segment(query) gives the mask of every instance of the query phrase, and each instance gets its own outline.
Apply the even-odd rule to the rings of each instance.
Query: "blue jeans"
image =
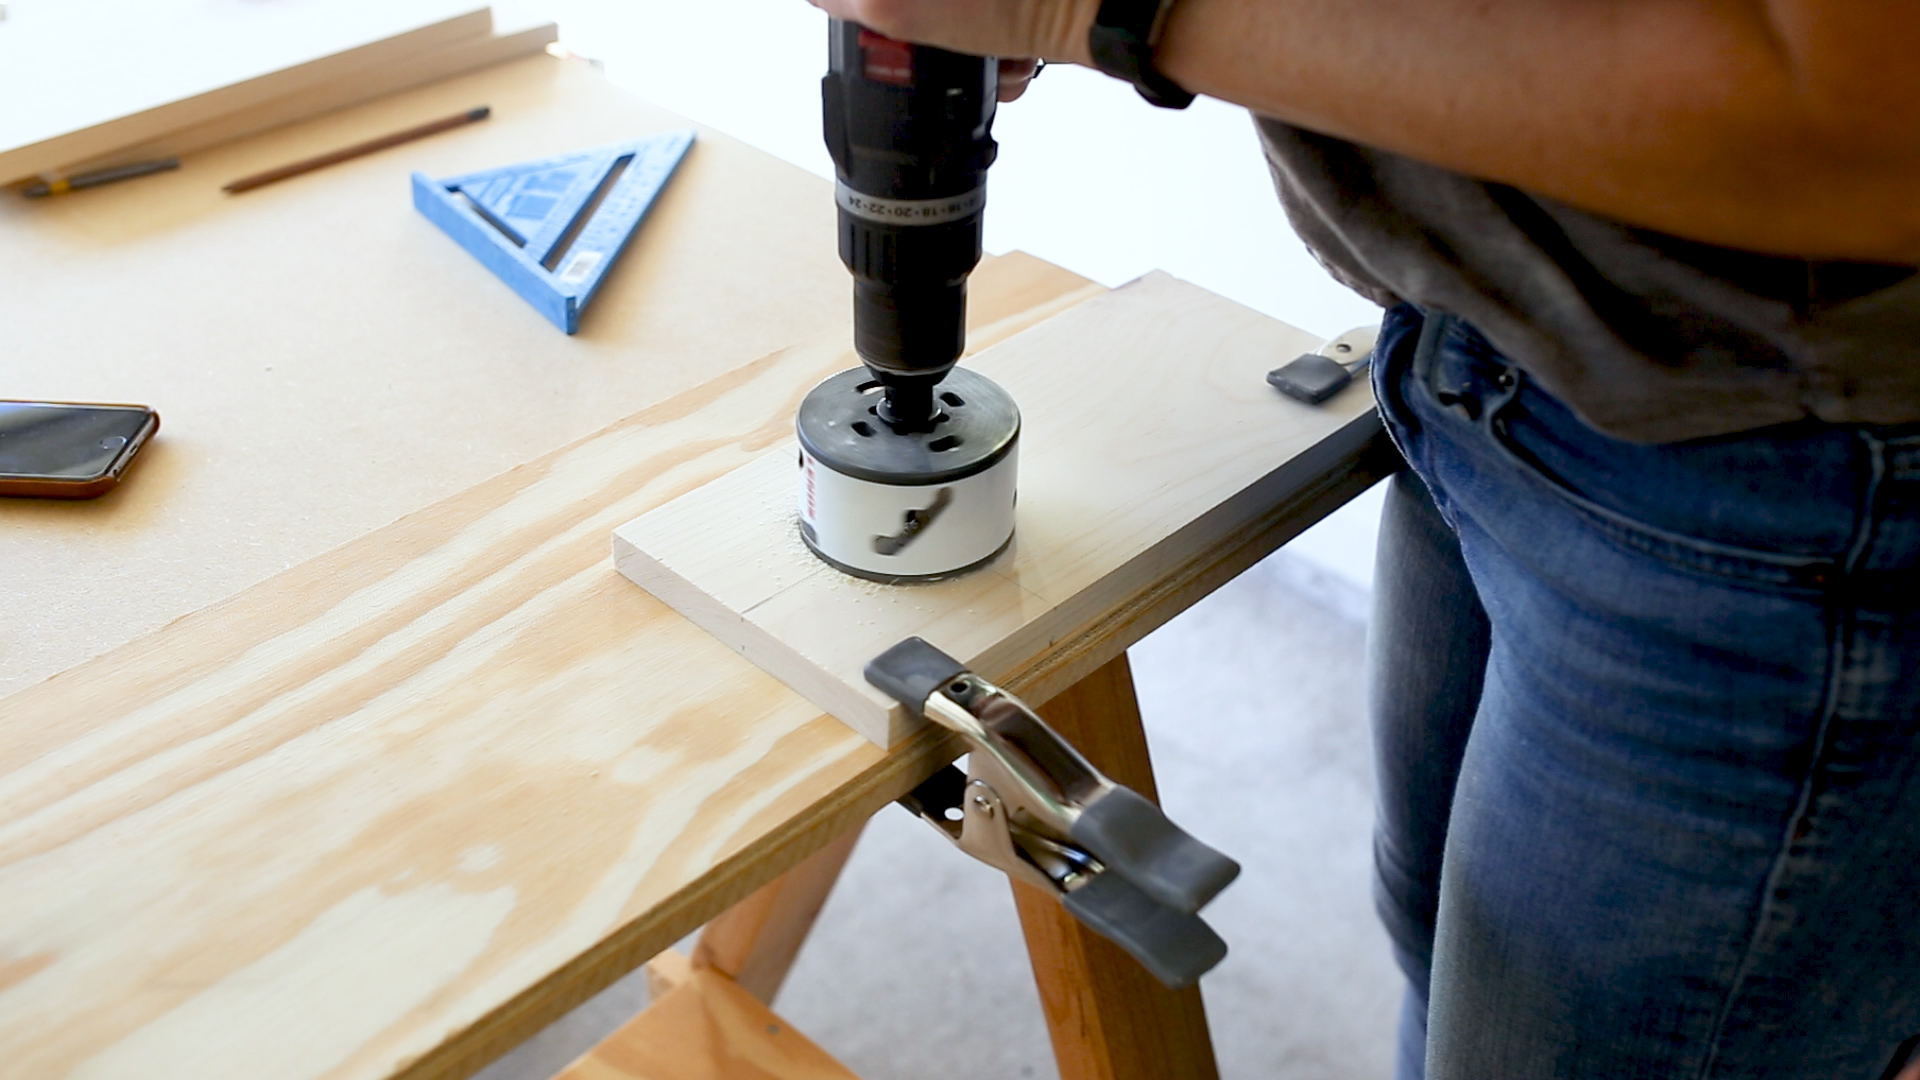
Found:
[[[1920,430],[1796,424],[1726,438],[1652,447],[1595,434],[1461,321],[1403,306],[1388,313],[1375,360],[1376,390],[1390,431],[1418,475],[1397,477],[1383,525],[1370,675],[1380,782],[1377,899],[1409,984],[1399,1075],[1437,1080],[1723,1080],[1746,1077],[1875,1080],[1897,1071],[1920,1028]]]

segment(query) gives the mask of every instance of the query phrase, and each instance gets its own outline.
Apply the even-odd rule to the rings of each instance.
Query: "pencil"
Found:
[[[176,156],[162,159],[110,167],[81,173],[68,177],[37,182],[23,187],[23,194],[30,198],[46,197],[179,168],[179,161]]]
[[[490,114],[490,107],[483,105],[467,111],[241,178],[224,185],[223,190],[231,194],[251,190],[265,185],[486,119]]]

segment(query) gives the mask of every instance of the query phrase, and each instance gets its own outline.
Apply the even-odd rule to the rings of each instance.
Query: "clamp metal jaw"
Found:
[[[969,854],[1059,898],[1065,908],[1088,927],[1122,947],[1169,987],[1189,986],[1226,956],[1226,945],[1196,913],[1239,874],[1238,864],[1184,832],[1147,799],[1102,775],[1019,698],[968,671],[963,664],[915,636],[899,643],[866,665],[865,678],[913,712],[963,736],[969,749],[967,772],[948,766],[899,801]]]

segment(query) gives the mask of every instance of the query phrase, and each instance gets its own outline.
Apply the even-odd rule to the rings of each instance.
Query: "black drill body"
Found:
[[[967,277],[981,257],[986,174],[997,150],[990,131],[996,105],[997,61],[897,42],[842,20],[831,20],[830,69],[823,81],[824,137],[836,166],[840,255],[855,278],[855,350],[885,389],[876,415],[900,432],[927,431],[942,420],[933,392],[964,350]]]

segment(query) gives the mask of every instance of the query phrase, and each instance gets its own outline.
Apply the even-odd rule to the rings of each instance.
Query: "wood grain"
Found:
[[[809,554],[797,536],[795,451],[790,440],[747,467],[616,530],[615,560],[622,572],[880,746],[894,745],[915,730],[904,709],[864,681],[867,661],[908,635],[922,636],[991,680],[1003,682],[1088,634],[1107,642],[1107,658],[1152,628],[1116,618],[1220,544],[1232,544],[1273,507],[1322,484],[1327,473],[1356,456],[1379,431],[1369,392],[1359,384],[1317,408],[1283,398],[1263,382],[1278,357],[1296,356],[1317,344],[1310,336],[1163,274],[1154,273],[976,356],[968,365],[1004,385],[1022,409],[1019,496],[1013,545],[989,567],[953,581],[884,587],[836,572]]]
[[[858,1078],[733,981],[712,970],[692,970],[685,981],[562,1072],[554,1080],[854,1080]]]
[[[468,1074],[866,818],[955,754],[933,731],[883,755],[606,569],[606,528],[754,457],[779,436],[764,420],[851,356],[794,344],[847,340],[846,278],[834,252],[829,185],[707,129],[575,340],[543,324],[406,204],[408,171],[446,175],[686,124],[617,92],[586,68],[536,56],[211,149],[176,173],[66,199],[0,201],[0,259],[11,393],[41,397],[153,401],[168,425],[137,476],[108,499],[72,508],[10,503],[0,535],[0,589],[25,616],[0,625],[0,696],[0,743],[0,1076],[456,1077]],[[237,208],[218,194],[223,179],[484,99],[497,109],[489,124],[276,187]],[[974,275],[975,342],[995,340],[1099,290],[1040,261],[1008,256]],[[1339,502],[1324,484],[1310,500],[1275,503],[1251,536],[1226,539],[1115,617],[1151,623]],[[1040,701],[1127,634],[1080,635],[1012,682]]]
[[[854,359],[844,345],[779,349],[744,365],[709,356],[708,379],[589,437],[425,509],[0,702],[0,973],[0,1077],[450,1077],[468,1074],[881,808],[953,756],[953,746],[932,733],[884,756],[617,575],[606,564],[606,535],[618,523],[753,459],[783,436],[800,394]],[[976,273],[974,338],[987,343],[1098,289],[1036,260],[1007,256]]]
[[[1055,898],[1021,883],[1012,886],[1062,1080],[1211,1080],[1218,1075],[1199,986],[1169,991],[1127,954],[1068,915]],[[1158,802],[1148,749],[1124,652],[1057,697],[1042,711],[1047,722],[1113,779]]]

